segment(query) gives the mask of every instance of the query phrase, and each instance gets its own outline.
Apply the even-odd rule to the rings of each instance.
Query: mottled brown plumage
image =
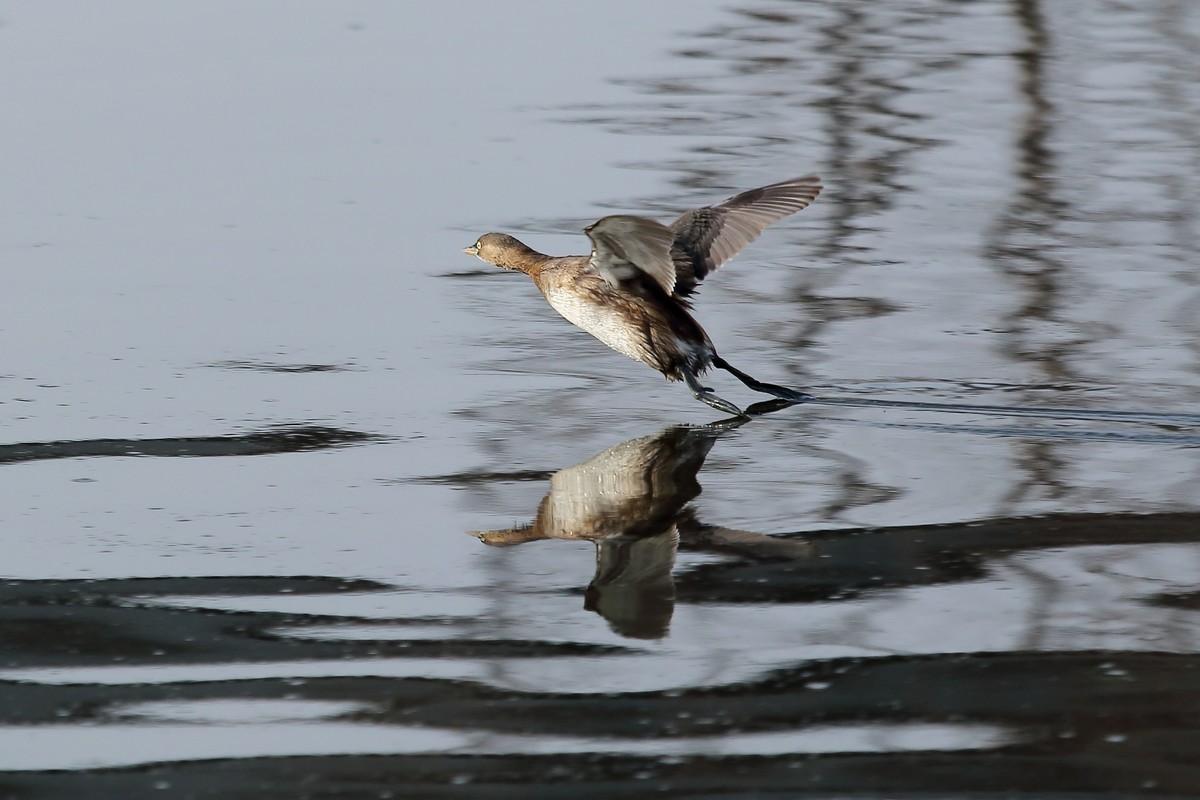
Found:
[[[590,256],[552,257],[535,251],[507,233],[487,233],[463,251],[499,267],[528,274],[556,312],[614,349],[659,371],[669,380],[685,380],[696,398],[720,410],[739,415],[744,412],[699,384],[697,377],[713,365],[730,372],[752,389],[797,402],[810,398],[803,393],[758,381],[720,359],[709,337],[689,312],[689,298],[703,279],[751,243],[769,225],[808,206],[822,189],[818,178],[807,176],[743,192],[717,205],[686,211],[669,228],[649,218],[624,215],[606,216],[584,229],[594,245]]]

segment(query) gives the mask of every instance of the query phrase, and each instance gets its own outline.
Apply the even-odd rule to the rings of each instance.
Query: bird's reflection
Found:
[[[533,523],[517,528],[472,532],[485,544],[505,547],[543,539],[591,540],[596,544],[596,571],[585,593],[585,608],[601,614],[619,635],[652,640],[667,635],[674,607],[675,592],[672,574],[676,552],[681,543],[692,548],[736,553],[753,558],[797,558],[809,555],[808,543],[700,524],[687,504],[702,491],[696,476],[716,441],[747,422],[742,417],[701,427],[670,427],[657,434],[620,443],[582,463],[559,470],[550,477],[550,489],[540,503]],[[763,414],[792,404],[782,401],[768,401],[749,408],[748,413]]]

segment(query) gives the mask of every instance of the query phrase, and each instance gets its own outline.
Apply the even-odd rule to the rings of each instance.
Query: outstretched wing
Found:
[[[637,216],[613,215],[601,219],[584,229],[592,243],[591,265],[609,284],[615,287],[644,275],[649,277],[669,295],[674,292],[676,281],[676,268],[670,251],[677,235],[671,229],[652,219]]]
[[[676,279],[674,293],[682,298],[692,294],[700,281],[751,243],[770,225],[807,207],[823,189],[818,176],[807,176],[745,191],[719,204],[690,210],[681,215],[671,226],[674,236],[672,255]]]

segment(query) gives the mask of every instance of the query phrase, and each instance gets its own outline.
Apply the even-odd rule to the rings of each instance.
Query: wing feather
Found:
[[[751,243],[770,225],[807,207],[823,189],[818,176],[807,176],[745,191],[719,204],[690,210],[681,215],[671,226],[674,238],[670,254],[674,267],[674,293],[681,298],[692,294],[699,282]]]

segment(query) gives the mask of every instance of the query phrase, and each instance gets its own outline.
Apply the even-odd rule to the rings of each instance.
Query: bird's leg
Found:
[[[739,370],[719,356],[714,354],[712,360],[713,365],[731,373],[747,386],[753,390],[797,403],[809,401],[815,399],[813,395],[773,384],[762,382]]]
[[[712,389],[701,385],[695,373],[681,364],[678,368],[694,397],[716,409],[740,417],[748,416],[741,409],[729,402],[715,395]]]

